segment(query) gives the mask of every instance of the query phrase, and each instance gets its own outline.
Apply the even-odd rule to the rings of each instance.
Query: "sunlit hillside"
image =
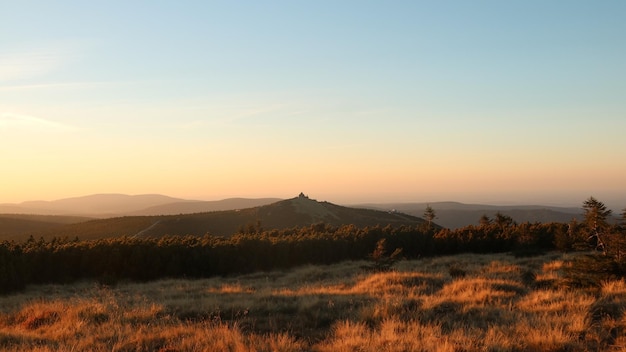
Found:
[[[554,253],[532,258],[516,258],[510,255],[461,255],[395,263],[391,271],[373,271],[370,262],[348,262],[331,266],[307,266],[288,271],[263,272],[244,276],[195,280],[166,280],[147,283],[123,283],[110,287],[88,282],[65,286],[50,285],[30,287],[22,293],[0,297],[0,349],[7,351],[359,351],[578,351],[615,350],[626,348],[625,328],[626,286],[625,281],[605,281],[596,289],[575,288],[564,274],[574,256]]]

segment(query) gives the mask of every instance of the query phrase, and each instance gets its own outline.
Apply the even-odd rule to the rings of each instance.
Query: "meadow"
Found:
[[[576,257],[584,255],[551,252],[540,256],[518,258],[509,254],[464,254],[395,262],[390,270],[376,271],[368,261],[349,261],[331,265],[303,266],[287,270],[263,272],[237,276],[190,280],[168,279],[144,283],[121,282],[109,287],[91,280],[65,285],[30,285],[23,291],[0,297],[0,349],[4,351],[441,351],[585,351],[626,349],[626,315],[626,283],[622,280],[605,280],[595,287],[582,288],[572,283],[566,272]]]

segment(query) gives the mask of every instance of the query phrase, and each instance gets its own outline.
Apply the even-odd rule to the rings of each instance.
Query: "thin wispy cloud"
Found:
[[[0,82],[8,82],[26,79],[30,79],[43,76],[60,68],[72,61],[72,55],[64,49],[38,49],[13,52],[0,52]]]
[[[182,129],[195,129],[203,127],[207,125],[207,123],[205,120],[195,119],[193,120],[184,122],[176,124],[174,127]]]
[[[76,128],[73,126],[50,120],[26,114],[7,112],[0,112],[0,129],[26,129],[50,131],[66,131],[73,130]]]
[[[273,104],[271,105],[244,108],[232,106],[217,106],[185,107],[189,110],[194,110],[203,111],[204,116],[212,116],[208,118],[197,118],[186,121],[177,122],[176,127],[184,129],[192,129],[206,126],[229,125],[241,122],[247,120],[271,116],[272,117],[288,115],[293,115],[285,111],[287,104]]]
[[[53,89],[84,89],[113,86],[148,84],[152,83],[154,81],[101,81],[99,82],[96,81],[92,82],[62,82],[52,83],[30,84],[4,85],[0,85],[0,91],[19,91]]]
[[[48,89],[80,89],[101,86],[107,85],[120,84],[119,82],[68,82],[64,83],[56,83],[34,84],[12,85],[0,85],[0,91],[21,91],[25,90]]]
[[[231,115],[220,119],[220,122],[227,123],[231,123],[250,118],[260,117],[269,113],[275,113],[284,109],[287,106],[284,104],[275,104],[273,105],[243,109],[235,112]]]

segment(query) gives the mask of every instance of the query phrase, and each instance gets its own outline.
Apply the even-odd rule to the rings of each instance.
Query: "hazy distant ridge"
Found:
[[[249,199],[243,198],[234,198],[216,201],[208,201],[188,200],[155,194],[137,195],[113,194],[96,194],[87,196],[68,198],[52,201],[29,201],[17,204],[0,204],[0,213],[24,214],[61,215],[76,215],[92,217],[111,217],[133,215],[165,215],[239,209],[253,207],[272,203],[281,200],[276,198]]]

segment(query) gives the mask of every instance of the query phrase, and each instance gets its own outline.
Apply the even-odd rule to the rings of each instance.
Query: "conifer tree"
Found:
[[[480,226],[485,227],[489,226],[491,223],[491,219],[485,214],[484,214],[480,217],[479,222]]]
[[[427,205],[423,215],[426,220],[427,220],[428,224],[428,228],[431,228],[432,224],[432,222],[436,217],[436,213],[434,209],[429,205]]]
[[[589,239],[595,239],[596,243],[596,249],[602,250],[606,250],[605,245],[601,237],[601,236],[609,226],[606,219],[611,215],[612,211],[606,207],[604,203],[591,196],[583,202],[583,207],[585,220],[585,224],[589,232]]]

